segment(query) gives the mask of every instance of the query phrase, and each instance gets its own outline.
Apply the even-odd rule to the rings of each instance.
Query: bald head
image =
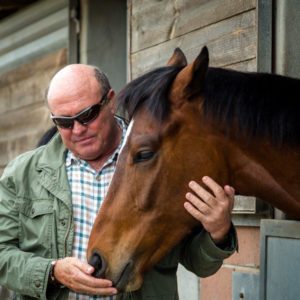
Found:
[[[109,91],[111,87],[107,77],[101,70],[96,67],[90,65],[80,64],[71,64],[63,68],[55,74],[50,83],[47,94],[47,101],[50,109],[55,99],[60,99],[62,98],[71,100],[76,99],[82,95],[94,94],[98,94],[105,93]]]

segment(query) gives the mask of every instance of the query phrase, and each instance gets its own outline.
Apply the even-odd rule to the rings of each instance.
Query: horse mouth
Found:
[[[133,269],[133,262],[131,261],[127,263],[121,272],[119,278],[114,282],[114,286],[116,287],[119,292],[121,292],[125,290],[127,284],[131,278],[132,273]]]

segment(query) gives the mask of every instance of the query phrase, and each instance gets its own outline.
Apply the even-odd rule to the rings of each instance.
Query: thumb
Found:
[[[235,194],[235,189],[232,187],[228,185],[227,185],[225,186],[224,187],[225,192],[229,197],[233,198]]]
[[[82,271],[82,272],[87,274],[90,275],[94,272],[94,267],[93,267],[90,265],[86,263],[79,260],[76,260],[75,264],[78,269]]]

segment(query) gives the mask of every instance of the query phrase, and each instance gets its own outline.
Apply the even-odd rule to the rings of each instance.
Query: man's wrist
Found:
[[[231,226],[231,222],[228,227],[229,228],[224,228],[218,232],[210,233],[210,235],[213,241],[216,245],[222,244],[228,240],[228,235],[229,237]]]
[[[237,244],[236,232],[233,224],[231,222],[231,225],[227,233],[227,234],[224,235],[223,238],[217,241],[214,241],[212,237],[211,237],[213,241],[217,247],[223,250],[227,250],[232,249],[232,247],[234,247],[235,240]],[[238,245],[236,244],[237,249],[238,249]]]
[[[55,287],[63,288],[65,286],[59,282],[56,278],[54,274],[55,267],[57,263],[58,260],[55,260],[51,262],[50,270],[49,275],[48,281],[48,285]]]

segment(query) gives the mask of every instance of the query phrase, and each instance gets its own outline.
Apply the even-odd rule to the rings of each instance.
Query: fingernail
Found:
[[[92,268],[94,267],[88,267],[87,271],[90,275],[92,273],[94,269]]]
[[[189,182],[189,186],[192,187],[196,186],[195,185],[195,183],[196,182],[193,181]]]

